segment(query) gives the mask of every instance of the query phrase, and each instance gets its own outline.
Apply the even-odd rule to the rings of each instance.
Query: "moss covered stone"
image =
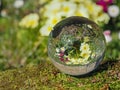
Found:
[[[120,89],[120,60],[112,60],[108,61],[107,61],[101,64],[98,69],[87,75],[83,76],[74,77],[74,76],[67,75],[63,73],[62,73],[57,69],[48,61],[42,62],[37,66],[29,66],[29,65],[25,67],[18,69],[8,70],[0,72],[0,90],[46,90],[50,89],[55,90],[92,90],[107,90],[111,89],[112,90],[116,90]]]

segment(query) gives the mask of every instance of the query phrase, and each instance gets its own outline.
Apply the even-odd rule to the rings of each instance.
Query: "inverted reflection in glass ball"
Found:
[[[72,16],[61,21],[57,24],[55,26],[51,32],[49,36],[48,45],[48,54],[51,59],[51,60],[56,67],[63,72],[67,74],[74,75],[82,75],[90,72],[94,70],[99,64],[103,58],[106,46],[105,44],[105,40],[102,31],[97,24],[96,24],[92,21],[87,19],[87,18],[75,16]]]

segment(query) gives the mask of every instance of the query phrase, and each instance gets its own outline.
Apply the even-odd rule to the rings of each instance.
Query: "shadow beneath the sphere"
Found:
[[[116,63],[117,65],[119,61],[120,64],[120,61],[116,60],[112,61],[114,60],[108,60],[110,61],[105,61],[100,64],[95,70],[87,74],[78,76],[74,76],[74,77],[79,78],[83,78],[95,76],[95,75],[104,71],[105,71],[109,70],[107,69],[113,67]]]

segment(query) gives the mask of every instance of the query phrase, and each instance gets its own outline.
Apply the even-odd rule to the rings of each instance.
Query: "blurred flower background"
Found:
[[[50,32],[56,23],[65,18],[71,16],[81,16],[86,17],[95,22],[102,28],[104,32],[103,33],[107,42],[107,47],[105,57],[105,59],[120,59],[120,0],[0,0],[0,70],[4,70],[12,68],[17,68],[22,67],[25,65],[36,65],[47,60],[49,60],[47,54],[47,42],[48,36]]]

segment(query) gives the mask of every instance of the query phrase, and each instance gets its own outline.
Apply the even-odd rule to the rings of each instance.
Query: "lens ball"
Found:
[[[73,16],[65,19],[56,24],[53,29],[50,33],[49,35],[48,46],[48,54],[50,58],[53,63],[60,71],[65,73],[68,74],[77,76],[86,74],[96,69],[102,60],[104,56],[104,53],[106,48],[105,39],[102,30],[97,24],[90,20],[86,18],[77,16]]]

